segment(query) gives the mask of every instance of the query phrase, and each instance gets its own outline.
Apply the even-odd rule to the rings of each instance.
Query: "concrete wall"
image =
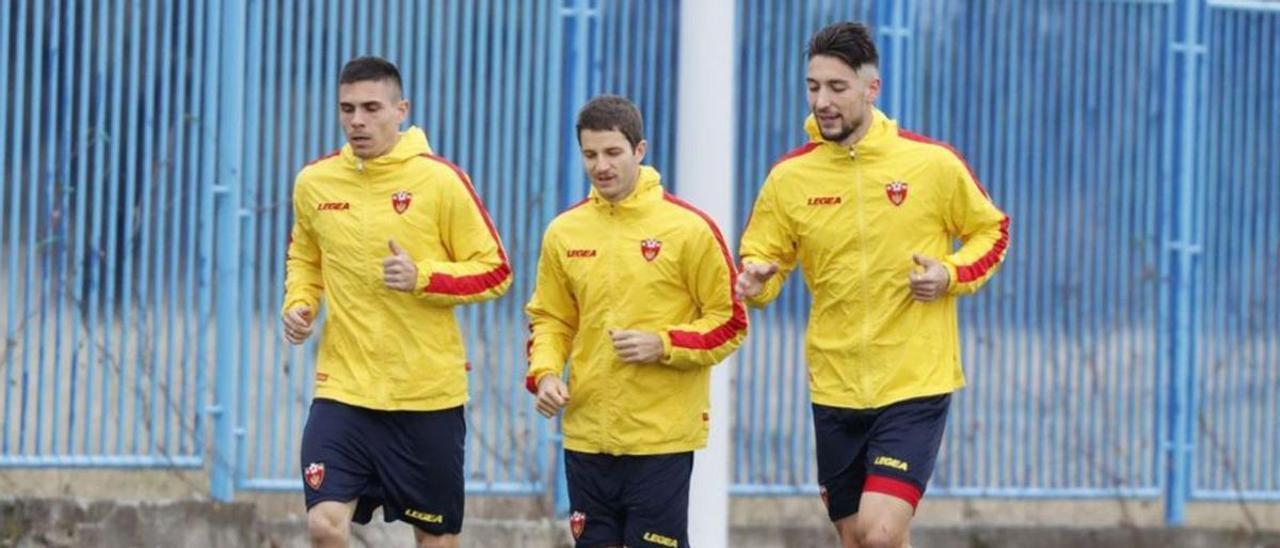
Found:
[[[36,546],[204,546],[307,547],[301,493],[239,493],[237,504],[221,505],[208,502],[208,479],[203,471],[150,470],[2,469],[0,473],[0,548]],[[1038,548],[1101,546],[1280,547],[1280,504],[1193,504],[1189,509],[1189,530],[1163,530],[1163,508],[1158,499],[1073,500],[961,499],[926,498],[919,508],[912,544],[919,548],[1034,546]],[[835,536],[817,496],[797,498],[732,498],[730,547],[766,548],[835,546]],[[463,537],[465,547],[569,547],[567,527],[563,520],[552,520],[549,499],[469,497]],[[376,522],[356,529],[355,546],[411,546],[412,532],[405,524]]]
[[[24,548],[45,547],[190,547],[251,548],[307,548],[305,522],[298,517],[263,521],[253,503],[223,504],[197,501],[143,502],[88,501],[83,499],[0,498],[0,547]],[[1174,529],[1141,527],[967,526],[934,526],[921,526],[912,531],[912,545],[927,548],[1007,548],[1031,546],[1038,548],[1122,547],[1137,548],[1280,548],[1280,532],[1249,532],[1242,529]],[[542,520],[467,518],[462,540],[464,547],[566,548],[572,545],[563,524]],[[730,546],[746,548],[788,548],[829,547],[837,544],[829,524],[735,524],[730,530]],[[404,523],[385,524],[377,514],[373,524],[354,528],[353,547],[412,547],[412,531]]]

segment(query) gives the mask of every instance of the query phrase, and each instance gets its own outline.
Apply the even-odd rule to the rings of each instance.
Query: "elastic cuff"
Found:
[[[868,475],[862,492],[875,492],[898,498],[910,504],[914,512],[923,494],[922,491],[911,483],[892,477],[880,475]]]
[[[281,308],[281,318],[291,310],[298,307],[303,306],[310,308],[314,320],[318,312],[318,305],[302,298],[295,298],[284,303]]]
[[[422,292],[426,292],[430,284],[432,269],[430,268],[430,264],[424,261],[425,262],[414,262],[417,269],[416,287]]]
[[[525,382],[525,386],[527,391],[532,394],[537,395],[537,380],[534,375],[530,374],[526,375]]]
[[[671,361],[673,347],[670,339],[670,335],[668,331],[664,330],[659,332],[659,336],[662,342],[663,349],[660,361],[663,364],[669,365]]]
[[[532,372],[528,373],[525,378],[525,386],[527,391],[533,395],[537,394],[539,381],[546,376],[555,373],[551,371],[543,371],[538,373]]]
[[[945,259],[941,261],[948,274],[949,279],[948,280],[947,293],[952,295],[955,291],[957,286],[957,271],[955,265],[949,260]]]

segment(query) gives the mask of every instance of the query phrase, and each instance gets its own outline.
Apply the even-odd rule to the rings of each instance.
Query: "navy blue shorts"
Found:
[[[565,450],[565,468],[571,508],[570,529],[578,548],[625,545],[634,548],[653,546],[668,547],[688,547],[687,527],[689,490],[693,461],[693,452],[660,455],[620,456],[583,453]]]
[[[315,399],[312,404],[301,442],[301,470],[305,485],[306,505],[308,509],[323,501],[357,502],[353,522],[368,523],[374,509],[382,505],[385,521],[402,520],[432,535],[457,534],[461,531],[464,509],[464,449],[466,429],[463,407],[434,411],[379,411],[349,405],[327,399]]]
[[[897,497],[916,507],[932,474],[944,429],[950,402],[950,393],[898,402],[881,408],[856,410],[813,404],[817,459],[820,493],[831,520],[835,521],[856,513],[863,491],[875,492]]]

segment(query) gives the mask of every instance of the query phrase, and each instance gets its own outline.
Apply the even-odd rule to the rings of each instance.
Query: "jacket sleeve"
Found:
[[[433,304],[443,306],[480,302],[497,298],[508,290],[512,281],[512,272],[499,236],[483,204],[465,174],[459,173],[449,175],[443,185],[439,207],[441,238],[450,260],[417,260],[419,297]]]
[[[313,318],[317,316],[324,287],[321,271],[322,255],[316,238],[312,228],[310,215],[314,209],[304,203],[302,180],[300,176],[295,181],[293,196],[294,221],[291,229],[286,260],[285,294],[281,311],[282,315],[289,310],[302,305],[311,308]]]
[[[748,328],[748,317],[744,305],[734,292],[734,281],[737,273],[732,262],[732,257],[717,226],[710,219],[706,219],[706,226],[684,251],[686,255],[682,259],[685,280],[700,311],[700,317],[689,323],[667,326],[660,333],[664,349],[662,364],[682,369],[689,369],[712,366],[722,361],[738,347],[746,336]]]
[[[530,320],[530,335],[526,346],[529,368],[526,377],[526,389],[536,394],[538,381],[544,376],[550,374],[561,375],[570,354],[572,344],[578,328],[578,308],[560,261],[560,252],[549,229],[543,240],[532,297],[526,307],[526,312]]]
[[[743,264],[778,264],[778,272],[768,280],[760,293],[745,300],[753,307],[764,307],[778,296],[785,281],[796,265],[796,237],[780,206],[777,194],[776,172],[771,172],[761,189],[753,208],[742,237],[740,247],[740,256]]]
[[[952,237],[960,238],[962,244],[960,248],[942,259],[950,275],[949,294],[960,295],[974,293],[992,277],[1005,259],[1009,243],[1010,218],[996,206],[962,159],[957,156],[950,170],[955,174],[951,177],[955,185],[947,212],[947,227]]]

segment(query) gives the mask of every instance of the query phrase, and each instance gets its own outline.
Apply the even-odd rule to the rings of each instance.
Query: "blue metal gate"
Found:
[[[302,488],[296,455],[312,387],[314,342],[296,350],[282,343],[278,317],[293,174],[306,162],[343,143],[335,108],[337,72],[345,60],[364,53],[384,56],[400,65],[412,106],[410,120],[425,129],[434,149],[469,172],[507,247],[516,276],[507,297],[461,310],[471,366],[471,402],[468,406],[467,486],[475,494],[537,495],[546,492],[557,455],[551,424],[535,414],[523,387],[525,322],[522,308],[530,292],[543,228],[563,206],[581,198],[586,192],[573,129],[573,116],[589,96],[608,91],[633,97],[648,116],[651,157],[659,168],[674,164],[674,78],[659,77],[653,67],[674,65],[675,16],[656,2],[536,1],[361,2],[335,0],[327,2],[223,2],[226,57],[222,83],[230,90],[245,90],[243,98],[222,101],[225,146],[238,149],[223,158],[242,166],[242,175],[226,173],[228,203],[218,231],[227,269],[219,281],[219,335],[227,336],[219,362],[218,389],[218,411],[234,417],[215,430],[214,453],[233,451],[235,456],[215,461],[214,496],[229,499],[234,489],[295,490]]]
[[[209,318],[209,258],[212,242],[205,189],[211,158],[208,140],[212,130],[203,114],[209,81],[201,54],[209,29],[191,6],[24,1],[6,3],[0,14],[0,207],[3,217],[0,241],[4,346],[0,367],[0,466],[197,467],[203,465],[203,409]]]
[[[1280,4],[1256,2],[1042,0],[810,2],[804,9],[782,12],[768,0],[741,1],[739,223],[744,218],[772,160],[802,142],[804,46],[810,33],[835,20],[860,18],[873,26],[882,53],[883,109],[905,126],[951,143],[961,151],[1014,222],[1014,244],[1003,271],[989,288],[960,308],[968,387],[958,395],[931,492],[943,495],[1041,497],[1165,496],[1170,522],[1180,522],[1187,498],[1280,500],[1278,435],[1280,307],[1276,266],[1280,257],[1280,218],[1274,210],[1280,187],[1277,87],[1276,52],[1280,50]],[[734,493],[789,494],[816,491],[802,345],[809,297],[794,279],[779,301],[757,318],[738,370]]]
[[[304,162],[342,143],[334,112],[336,73],[344,60],[360,53],[381,53],[402,65],[415,123],[425,128],[435,148],[470,171],[507,244],[517,274],[509,297],[464,311],[474,371],[467,470],[472,493],[543,493],[555,470],[555,435],[521,394],[523,314],[541,230],[556,212],[585,193],[571,122],[576,108],[597,92],[616,92],[636,99],[646,116],[652,163],[673,174],[677,5],[663,0],[233,1],[13,0],[0,13],[0,296],[5,341],[0,366],[0,466],[210,467],[215,497],[230,498],[236,489],[297,489],[296,444],[310,395],[313,348],[281,345],[277,317],[292,176]],[[959,395],[933,491],[940,494],[1026,497],[1165,496],[1171,522],[1179,522],[1186,500],[1280,500],[1280,269],[1280,72],[1280,5],[1261,0],[882,0],[740,1],[738,212],[746,213],[771,161],[802,140],[804,43],[811,31],[839,18],[871,21],[883,51],[884,109],[909,127],[956,144],[1014,220],[1014,253],[991,287],[961,307],[970,387]],[[734,494],[797,494],[814,490],[812,444],[801,350],[808,299],[794,281],[784,296],[757,319],[736,371]]]

